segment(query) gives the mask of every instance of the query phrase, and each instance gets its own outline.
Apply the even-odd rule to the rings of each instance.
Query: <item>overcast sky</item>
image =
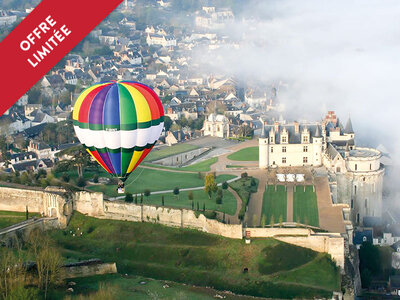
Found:
[[[220,72],[235,75],[239,75],[246,79],[261,79],[267,81],[280,79],[290,84],[288,91],[279,93],[280,100],[284,102],[291,117],[300,119],[319,120],[328,109],[337,111],[338,116],[345,122],[350,114],[354,128],[361,142],[374,146],[382,143],[393,152],[399,147],[400,123],[398,116],[400,112],[400,36],[400,1],[283,1],[251,1],[241,16],[236,16],[236,22],[225,31],[228,36],[239,40],[240,48],[236,50],[222,48],[210,56],[204,53],[197,56],[199,62],[213,68]],[[243,22],[243,16],[254,21]]]

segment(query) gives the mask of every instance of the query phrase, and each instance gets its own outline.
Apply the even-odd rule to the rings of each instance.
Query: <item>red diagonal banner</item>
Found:
[[[105,1],[91,0],[43,0],[0,44],[0,82],[2,90],[0,101],[0,116],[9,108],[40,79],[92,30],[120,4],[123,0],[109,0]]]

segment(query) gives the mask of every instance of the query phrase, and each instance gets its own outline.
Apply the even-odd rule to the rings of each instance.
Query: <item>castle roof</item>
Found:
[[[344,133],[351,134],[349,133],[354,133],[351,120],[350,117],[349,118],[346,124],[344,131]]]
[[[275,131],[275,143],[278,144],[280,143],[280,136],[283,129],[286,129],[289,136],[288,140],[289,144],[300,144],[301,142],[301,135],[304,129],[307,129],[310,133],[310,138],[315,137],[320,137],[320,133],[322,129],[321,130],[321,125],[317,124],[315,124],[299,125],[299,129],[297,133],[296,132],[295,125],[293,124],[281,124],[280,123],[278,132],[277,133],[274,129],[275,125],[265,125],[265,132],[270,132],[271,130]]]

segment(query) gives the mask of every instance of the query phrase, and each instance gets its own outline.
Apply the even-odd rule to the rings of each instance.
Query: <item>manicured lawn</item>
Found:
[[[158,224],[96,219],[75,212],[67,228],[63,230],[52,230],[51,235],[66,261],[76,261],[96,257],[108,262],[116,262],[119,273],[131,276],[141,276],[203,286],[211,286],[220,290],[230,290],[234,293],[277,298],[330,298],[332,290],[340,290],[337,280],[339,273],[332,265],[321,262],[313,251],[281,242],[272,238],[254,239],[250,245],[246,245],[243,240],[225,238],[190,229],[166,227]],[[309,265],[313,266],[312,271],[301,273],[302,277],[295,281],[292,272],[298,271]],[[301,285],[296,281],[307,282],[307,285]],[[250,271],[243,273],[245,267]],[[70,232],[78,234],[73,236]],[[283,275],[288,278],[283,280]]]
[[[180,168],[181,170],[190,171],[203,172],[207,172],[211,170],[211,165],[212,165],[218,161],[218,159],[217,157],[213,157],[203,161],[190,165]]]
[[[237,165],[226,165],[226,168],[241,168],[245,166]]]
[[[216,194],[214,192],[210,200],[208,196],[203,190],[193,190],[193,197],[194,209],[197,209],[197,202],[199,205],[199,209],[202,210],[205,203],[206,210],[214,210],[224,212],[230,215],[234,215],[236,211],[236,200],[232,193],[227,190],[223,190],[223,197],[221,205],[217,205],[215,198]],[[192,209],[192,201],[188,199],[189,191],[181,191],[179,195],[175,196],[173,193],[159,194],[150,195],[149,197],[143,197],[144,201],[142,202],[145,204],[149,204],[161,206],[162,202],[161,199],[164,195],[164,205],[170,207],[174,207]]]
[[[274,223],[278,223],[281,216],[284,223],[287,219],[287,193],[285,189],[285,186],[279,185],[276,186],[276,192],[274,185],[267,185],[264,194],[263,198],[262,215],[265,215],[266,219],[266,225],[270,224],[273,215]]]
[[[293,196],[293,219],[296,223],[298,221],[303,224],[319,227],[319,219],[317,202],[317,198],[312,186],[306,186],[304,192],[304,186],[297,186]]]
[[[133,171],[125,184],[125,191],[132,194],[141,193],[148,189],[151,191],[157,191],[172,190],[176,186],[181,189],[186,188],[204,186],[204,178],[199,178],[199,174],[193,173],[175,172],[164,170],[158,170],[142,168],[139,167]],[[94,185],[87,188],[91,190],[102,192],[110,196],[114,196],[118,195],[116,191],[116,185],[107,184],[109,185]],[[219,183],[233,178],[236,176],[230,175],[220,175],[215,179]]]
[[[171,146],[167,146],[160,148],[155,148],[146,156],[145,161],[152,161],[167,157],[172,155],[181,153],[197,149],[200,147],[194,145],[188,144],[182,143],[184,144],[178,144]]]
[[[240,150],[229,155],[228,158],[228,159],[238,161],[258,161],[259,159],[259,147],[248,147]]]
[[[26,220],[26,216],[25,212],[20,212],[4,211],[0,211],[0,228],[4,228],[18,223]],[[40,217],[40,213],[29,213],[29,218],[36,217]]]
[[[190,165],[183,167],[172,167],[164,166],[156,164],[146,163],[144,165],[153,167],[161,169],[172,170],[182,171],[203,172],[207,172],[211,170],[211,165],[217,162],[218,158],[217,157],[213,157],[203,161]]]

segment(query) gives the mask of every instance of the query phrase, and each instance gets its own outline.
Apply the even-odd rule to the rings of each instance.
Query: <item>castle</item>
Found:
[[[296,122],[290,123],[276,122],[272,124],[263,126],[261,135],[259,139],[259,167],[264,169],[268,168],[287,167],[325,167],[329,173],[331,186],[332,200],[336,203],[346,204],[351,208],[350,217],[355,225],[362,225],[365,217],[375,217],[380,218],[382,214],[382,195],[384,168],[380,163],[381,153],[375,149],[355,146],[355,136],[350,118],[344,127],[340,122],[333,111],[329,111],[322,122],[308,123],[301,123]]]

